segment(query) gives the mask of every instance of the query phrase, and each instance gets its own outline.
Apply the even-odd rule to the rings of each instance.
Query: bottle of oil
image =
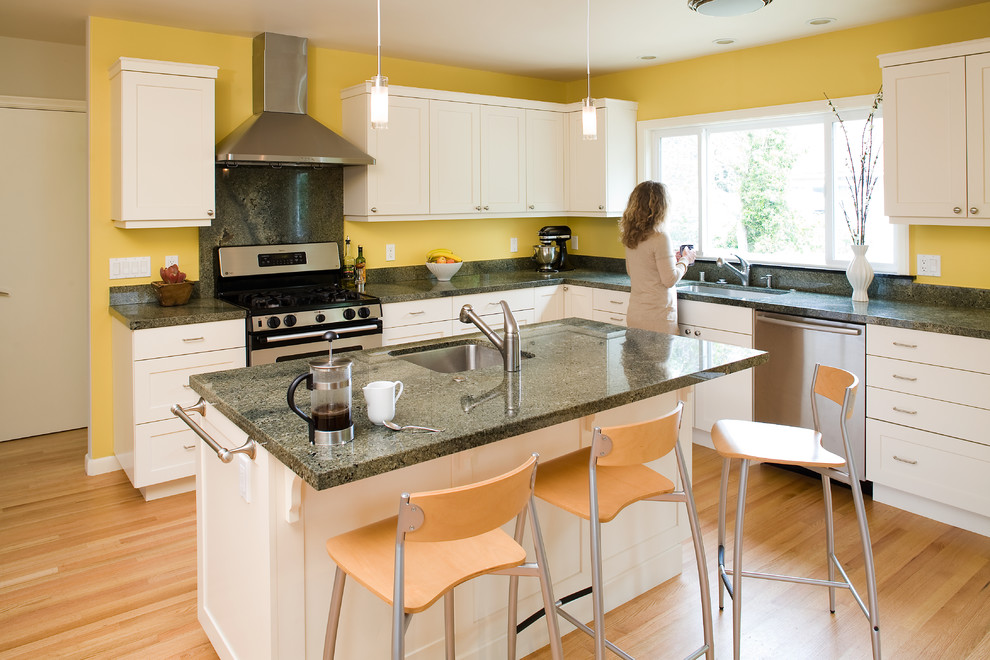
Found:
[[[356,286],[359,292],[363,292],[365,287],[366,279],[366,260],[363,254],[363,246],[358,245],[358,254],[354,263],[354,270]]]
[[[342,286],[347,289],[354,289],[356,285],[355,266],[355,259],[351,250],[351,241],[348,235],[345,239],[345,247],[343,263]]]

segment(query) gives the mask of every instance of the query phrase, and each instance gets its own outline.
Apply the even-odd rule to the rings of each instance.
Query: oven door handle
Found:
[[[272,336],[258,337],[258,340],[264,343],[274,343],[294,340],[298,339],[321,338],[327,334],[328,330],[313,331],[282,335]],[[341,336],[348,334],[365,331],[376,331],[381,329],[378,324],[362,325],[336,329],[332,331]]]

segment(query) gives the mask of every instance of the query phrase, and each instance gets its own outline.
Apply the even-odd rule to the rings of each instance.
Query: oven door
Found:
[[[328,330],[332,330],[340,335],[339,339],[333,341],[333,353],[337,354],[382,346],[382,321],[378,319],[360,322],[360,323],[324,326],[318,329],[311,329],[296,331],[282,331],[248,336],[248,366],[267,364],[305,358],[324,357],[328,355],[329,343],[322,337]]]

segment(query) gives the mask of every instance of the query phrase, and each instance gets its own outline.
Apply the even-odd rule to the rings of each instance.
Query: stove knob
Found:
[[[358,311],[358,316],[363,319],[369,318],[371,314],[370,308],[365,307],[361,307]]]
[[[326,316],[324,314],[320,313],[315,316],[315,321],[318,323],[322,323],[326,320]]]
[[[290,315],[285,316],[283,320],[284,324],[288,327],[292,327],[296,324],[297,320],[295,316],[290,314]]]
[[[276,317],[272,316],[267,321],[267,326],[272,329],[278,328],[280,325],[280,319]]]
[[[343,310],[343,317],[347,320],[353,320],[355,317],[355,310],[352,308],[347,308]]]

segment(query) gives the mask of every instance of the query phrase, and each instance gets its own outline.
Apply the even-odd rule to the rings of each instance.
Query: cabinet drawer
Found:
[[[870,325],[867,331],[867,354],[948,367],[990,374],[990,342],[984,339],[951,335],[898,328]]]
[[[135,426],[134,479],[133,484],[137,489],[193,475],[195,471],[196,452],[200,441],[194,432],[179,418],[172,418]]]
[[[686,300],[678,300],[678,322],[687,325],[706,327],[753,335],[753,310],[748,308]]]
[[[504,317],[502,313],[481,315],[481,319],[493,330],[502,330],[504,323]],[[513,315],[520,327],[530,324],[534,322],[534,310],[528,310],[514,311]],[[453,335],[459,335],[468,334],[474,332],[478,332],[478,328],[472,323],[465,324],[455,320],[453,323]]]
[[[242,347],[224,350],[138,361],[134,363],[134,423],[140,423],[173,418],[169,408],[176,403],[185,406],[195,404],[199,395],[188,386],[189,377],[194,374],[226,370],[245,366],[245,351]]]
[[[689,337],[707,341],[733,345],[749,348],[753,348],[753,335],[714,329],[704,327],[679,324],[678,327],[679,334],[685,337]]]
[[[140,360],[239,347],[243,349],[245,345],[246,328],[244,320],[229,320],[138,330],[133,332],[133,360]]]
[[[867,478],[874,482],[980,514],[990,516],[990,490],[986,486],[986,475],[990,473],[990,447],[870,419],[867,422]]]
[[[627,325],[627,316],[625,313],[617,311],[608,311],[597,309],[592,310],[592,320],[605,323],[608,323],[625,326]]]
[[[420,324],[438,321],[449,320],[453,318],[452,298],[446,297],[396,303],[389,303],[382,306],[383,312],[383,322],[386,334],[390,328],[416,324]]]
[[[447,320],[385,328],[382,337],[383,345],[391,345],[408,342],[421,341],[446,337],[452,335],[452,321]]]
[[[867,417],[967,440],[977,443],[990,444],[986,431],[990,424],[990,411],[981,409],[878,388],[871,386],[867,388]]]
[[[596,310],[610,312],[617,312],[625,315],[627,312],[630,294],[628,292],[603,289],[593,289],[592,297],[593,303],[593,308]]]
[[[870,355],[867,359],[868,382],[871,386],[990,410],[990,375],[907,361],[881,357]]]
[[[524,288],[523,289],[509,290],[458,296],[453,298],[453,313],[451,318],[456,318],[463,304],[470,304],[478,315],[493,314],[501,311],[500,301],[505,300],[513,312],[518,310],[535,309],[534,288]]]

